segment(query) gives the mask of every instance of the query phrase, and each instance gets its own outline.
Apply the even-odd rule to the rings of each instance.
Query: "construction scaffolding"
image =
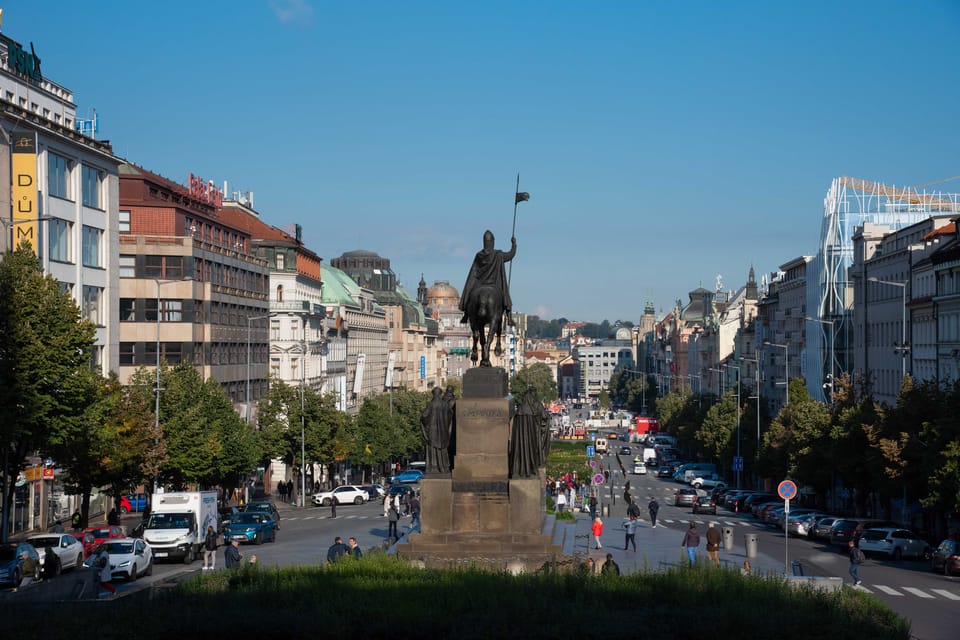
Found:
[[[896,187],[841,175],[833,180],[824,200],[819,249],[808,273],[807,300],[808,315],[815,319],[806,321],[807,349],[806,353],[807,389],[815,399],[827,400],[824,385],[831,377],[852,369],[852,331],[851,322],[852,290],[847,272],[853,261],[852,238],[856,228],[868,222],[886,226],[895,231],[933,216],[960,212],[960,194],[926,190],[927,186],[958,180],[960,176],[913,187]]]

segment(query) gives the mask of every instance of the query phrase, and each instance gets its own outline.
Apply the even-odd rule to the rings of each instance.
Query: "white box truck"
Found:
[[[217,491],[204,491],[202,492],[173,492],[153,495],[152,509],[143,533],[144,540],[151,546],[155,560],[182,559],[185,564],[189,564],[200,554],[209,524],[218,531]]]

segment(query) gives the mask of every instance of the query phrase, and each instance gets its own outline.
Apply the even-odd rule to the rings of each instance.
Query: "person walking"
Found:
[[[421,508],[420,499],[416,495],[411,496],[410,505],[411,521],[410,528],[413,529],[420,521]]]
[[[41,573],[44,580],[52,579],[58,575],[60,569],[59,560],[52,548],[52,547],[47,546],[44,551],[43,562],[41,568]]]
[[[232,540],[225,550],[225,565],[227,569],[236,569],[240,567],[242,556],[239,551],[239,540]]]
[[[203,571],[209,570],[211,571],[215,570],[215,563],[216,551],[218,547],[217,534],[212,525],[208,525],[204,542]]]
[[[56,519],[55,523],[51,529],[51,533],[64,533],[64,528],[60,519]]]
[[[862,584],[859,575],[859,568],[865,558],[863,552],[858,548],[853,540],[848,541],[849,553],[849,560],[850,564],[849,569],[849,573],[853,580],[855,586]]]
[[[696,558],[696,551],[700,543],[700,535],[696,528],[696,524],[691,522],[688,529],[685,533],[681,546],[686,549],[688,555],[689,563],[691,567],[695,564]]]
[[[657,516],[659,509],[659,505],[657,501],[655,496],[651,496],[651,498],[648,504],[648,511],[651,520],[652,528],[656,528],[657,524]]]
[[[556,500],[556,510],[558,514],[564,512],[567,503],[566,500],[566,494],[562,491],[557,494]]]
[[[620,576],[620,571],[619,566],[614,562],[613,557],[611,553],[606,553],[606,560],[601,569],[601,575],[611,575]]]
[[[92,564],[96,572],[95,577],[99,587],[111,593],[116,594],[116,589],[112,584],[112,570],[110,564],[109,554],[104,546],[101,546]]]
[[[285,502],[286,498],[286,486],[284,481],[280,480],[277,485],[277,489],[278,497],[281,502]]]
[[[602,545],[600,539],[604,529],[604,525],[600,517],[596,517],[593,522],[591,527],[591,531],[595,541],[596,549],[598,550],[602,548]]]
[[[636,550],[635,536],[637,525],[636,518],[631,515],[624,521],[625,541],[624,551],[628,551],[628,547],[632,545],[634,553]]]
[[[589,499],[589,510],[591,519],[597,518],[597,514],[598,502],[596,496],[591,496]]]
[[[335,496],[331,498],[331,518],[336,518],[337,516],[336,514],[337,500]]]
[[[389,493],[385,493],[383,500],[383,517],[387,517],[388,515],[389,508],[391,504],[391,498]]]
[[[396,505],[391,504],[388,514],[388,540],[397,540],[398,538],[397,528],[400,515]]]
[[[359,560],[363,555],[362,549],[359,546],[355,537],[350,537],[348,541],[348,549],[347,553],[352,556],[355,560]]]
[[[71,518],[71,525],[74,532],[79,532],[82,528],[82,518],[81,513],[78,508],[73,514]]]
[[[341,536],[336,536],[335,539],[334,544],[328,548],[327,557],[327,562],[330,563],[336,562],[349,552],[348,547],[343,542]]]
[[[721,539],[721,533],[715,526],[715,522],[709,522],[706,534],[706,551],[708,559],[710,559],[714,561],[716,567],[720,567],[719,550]]]
[[[116,506],[108,513],[107,521],[108,525],[115,526],[120,525],[120,518]]]

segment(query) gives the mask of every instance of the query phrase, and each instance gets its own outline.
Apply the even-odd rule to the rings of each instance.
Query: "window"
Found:
[[[102,230],[84,225],[82,228],[83,233],[82,244],[82,251],[83,265],[93,267],[102,267],[100,247],[102,234]]]
[[[135,255],[123,255],[122,253],[119,257],[119,277],[125,277],[130,278],[135,277]]]
[[[276,262],[276,269],[279,271],[283,271],[285,267],[285,255],[281,253],[277,253],[275,258]]]
[[[119,210],[119,224],[118,228],[120,234],[130,233],[131,216],[131,212],[128,210]]]
[[[276,301],[279,302],[283,302],[283,285],[277,285],[276,290]]]
[[[69,165],[69,161],[65,158],[54,153],[48,151],[48,191],[49,195],[65,199],[71,199],[69,174],[70,170]]]
[[[72,223],[61,219],[54,218],[49,223],[48,228],[49,236],[48,241],[49,245],[48,250],[50,259],[55,261],[64,262],[70,262],[70,238],[72,227]]]
[[[280,319],[271,319],[270,334],[270,339],[275,341],[280,339]]]
[[[82,205],[94,208],[101,209],[100,203],[101,199],[100,195],[105,173],[102,171],[93,167],[82,166]]]
[[[95,325],[99,325],[100,309],[101,289],[97,287],[83,285],[83,296],[82,306],[84,317]]]
[[[146,255],[144,261],[144,273],[145,277],[176,280],[183,278],[183,256],[175,256]]]
[[[121,342],[119,348],[119,364],[122,366],[130,366],[134,365],[135,351],[135,343],[129,342]]]
[[[167,322],[182,322],[182,300],[169,300],[161,300],[163,313],[162,316],[162,321]]]
[[[136,320],[136,299],[122,298],[119,302],[119,317],[121,322],[132,322]]]

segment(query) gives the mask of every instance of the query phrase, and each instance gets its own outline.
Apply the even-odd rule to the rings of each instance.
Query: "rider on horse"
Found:
[[[488,230],[483,235],[483,250],[478,252],[475,257],[462,292],[459,307],[464,313],[461,323],[467,323],[470,319],[470,310],[476,308],[474,301],[478,289],[483,286],[491,287],[502,296],[502,307],[506,315],[508,324],[512,324],[511,312],[512,306],[504,265],[516,255],[516,237],[511,238],[511,250],[507,253],[494,248],[494,234]]]

